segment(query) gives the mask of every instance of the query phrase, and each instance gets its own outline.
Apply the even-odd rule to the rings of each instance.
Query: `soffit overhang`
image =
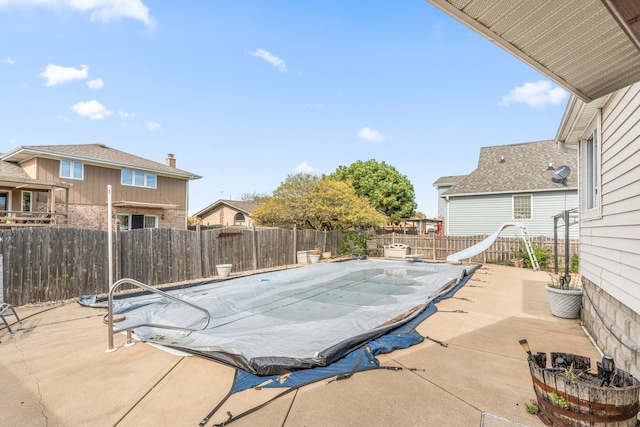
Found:
[[[640,80],[640,3],[632,0],[425,0],[485,37],[531,66],[587,103],[630,85]]]

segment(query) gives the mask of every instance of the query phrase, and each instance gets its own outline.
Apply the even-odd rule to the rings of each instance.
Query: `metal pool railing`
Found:
[[[114,347],[113,339],[113,335],[117,332],[127,331],[127,339],[125,346],[133,345],[131,334],[132,329],[145,326],[148,327],[189,331],[203,330],[207,328],[210,322],[210,313],[206,309],[183,300],[158,289],[152,287],[136,280],[128,278],[124,278],[115,282],[110,288],[108,296],[108,348],[105,352],[112,352],[118,349]],[[132,325],[114,332],[113,327],[113,297],[115,290],[123,284],[130,284],[160,295],[175,302],[183,304],[205,313],[206,317],[206,321],[202,327],[197,329],[180,327],[171,325],[164,325],[149,323],[143,323]]]

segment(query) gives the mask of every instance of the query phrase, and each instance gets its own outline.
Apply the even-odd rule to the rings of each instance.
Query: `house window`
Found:
[[[118,214],[117,219],[119,223],[119,227],[121,231],[144,228],[157,228],[157,215],[126,214]]]
[[[237,213],[234,217],[234,225],[237,226],[246,226],[246,222],[245,217],[242,213]]]
[[[63,178],[74,179],[79,180],[83,180],[83,163],[67,160],[60,160],[60,177]]]
[[[21,206],[23,207],[21,208],[22,212],[31,212],[32,210],[32,192],[30,191],[22,191]]]
[[[151,188],[157,188],[157,178],[155,174],[143,173],[145,172],[123,169],[121,173],[121,181],[122,185],[126,185],[133,186]]]
[[[599,127],[600,117],[598,113],[594,122],[591,126],[580,144],[581,164],[582,172],[581,191],[581,195],[583,218],[596,217],[600,216],[601,197],[600,190],[600,157],[599,142],[600,138]]]
[[[513,219],[532,219],[532,204],[531,206],[532,199],[531,195],[513,195]]]

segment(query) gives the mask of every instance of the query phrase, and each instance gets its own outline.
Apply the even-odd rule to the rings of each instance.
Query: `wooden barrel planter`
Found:
[[[598,374],[587,372],[591,367],[590,358],[566,353],[555,353],[550,353],[552,367],[546,367],[546,353],[538,353],[529,357],[529,365],[539,410],[538,416],[545,424],[558,427],[571,426],[608,427],[612,426],[627,427],[635,427],[640,406],[640,382],[628,373],[615,367],[609,376],[601,362],[597,362]],[[607,387],[605,377],[609,379]]]

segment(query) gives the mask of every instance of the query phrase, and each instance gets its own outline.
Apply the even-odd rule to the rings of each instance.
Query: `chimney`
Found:
[[[166,165],[170,167],[175,168],[176,166],[176,159],[174,158],[174,154],[171,154],[171,153],[167,155],[166,161]]]

